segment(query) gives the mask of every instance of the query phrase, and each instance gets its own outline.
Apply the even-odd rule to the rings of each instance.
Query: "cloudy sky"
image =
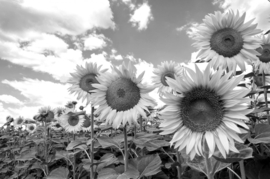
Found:
[[[259,28],[265,31],[270,29],[270,2],[266,0],[249,0],[245,1],[239,0],[173,0],[0,0],[0,125],[5,122],[7,114],[14,117],[23,116],[32,118],[42,106],[62,106],[68,101],[77,99],[68,93],[66,81],[69,77],[69,73],[73,71],[76,64],[81,64],[86,61],[95,62],[108,68],[112,64],[119,64],[124,60],[136,60],[138,69],[142,71],[147,69],[146,78],[151,78],[151,70],[163,61],[172,60],[180,63],[189,61],[196,56],[196,49],[190,45],[194,42],[190,39],[192,35],[192,29],[202,22],[204,16],[215,11],[227,11],[231,9],[247,13],[247,19],[255,18]],[[151,96],[157,97],[156,93]]]

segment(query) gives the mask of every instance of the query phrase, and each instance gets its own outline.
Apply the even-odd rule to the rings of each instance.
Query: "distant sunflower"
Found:
[[[61,131],[63,129],[61,125],[60,125],[58,121],[54,121],[56,122],[52,122],[49,126],[52,130],[57,131]]]
[[[204,23],[197,28],[196,33],[192,38],[197,41],[193,45],[201,50],[197,56],[205,61],[210,61],[210,65],[216,69],[220,67],[224,69],[228,68],[230,72],[231,71],[235,71],[238,64],[242,71],[245,71],[245,63],[243,62],[251,63],[251,61],[257,61],[258,59],[257,55],[260,54],[255,50],[261,46],[258,40],[252,37],[253,36],[261,32],[262,31],[256,28],[257,24],[252,24],[253,20],[244,23],[245,17],[245,13],[240,17],[238,10],[236,14],[232,11],[226,13],[216,12],[213,14],[207,15],[203,21]]]
[[[13,124],[15,125],[13,126],[18,128],[23,126],[22,125],[24,124],[25,119],[21,116],[19,116],[19,117],[15,119]]]
[[[61,126],[68,132],[76,133],[77,132],[81,130],[84,122],[85,120],[85,112],[80,112],[76,113],[72,112],[67,112],[69,113],[64,113],[64,114],[60,116],[59,120],[58,120]]]
[[[210,66],[208,65],[203,73],[195,64],[196,71],[186,68],[186,72],[190,75],[186,75],[182,78],[176,77],[176,79],[167,78],[167,84],[182,95],[176,96],[167,92],[162,100],[168,106],[160,112],[163,119],[165,119],[160,125],[161,129],[163,130],[162,135],[173,134],[173,139],[169,142],[180,151],[185,148],[191,159],[195,157],[196,154],[201,155],[205,154],[202,147],[204,142],[208,144],[209,152],[209,157],[212,156],[215,151],[216,146],[225,159],[229,151],[238,152],[235,146],[234,140],[241,143],[243,142],[237,133],[242,133],[245,131],[236,125],[249,129],[243,120],[249,120],[246,116],[251,110],[247,109],[250,99],[244,98],[251,90],[241,87],[235,88],[243,78],[243,75],[230,78],[232,72],[223,75],[224,71],[221,69],[210,75]]]
[[[54,118],[54,111],[50,108],[52,107],[46,106],[48,107],[44,107],[40,108],[38,112],[41,118],[44,122],[51,122]]]
[[[162,95],[163,94],[166,92],[172,92],[172,88],[168,86],[167,82],[166,81],[166,77],[172,78],[175,79],[175,75],[178,76],[182,76],[183,74],[183,68],[179,65],[172,61],[169,62],[167,61],[163,62],[158,66],[158,68],[154,69],[153,73],[155,74],[153,78],[153,82],[154,84],[158,89],[158,93]]]
[[[260,73],[270,74],[270,34],[266,35],[262,35],[260,41],[261,39],[262,47],[258,48],[257,51],[261,54],[257,57],[260,59],[256,62],[256,66]]]
[[[86,98],[87,104],[89,104],[91,100],[90,95],[90,91],[94,89],[95,89],[92,85],[93,83],[97,83],[96,77],[100,74],[101,74],[107,71],[105,68],[105,70],[101,70],[101,66],[97,66],[97,64],[95,63],[87,63],[86,62],[85,67],[77,65],[76,70],[76,72],[72,73],[71,74],[72,77],[71,77],[68,82],[73,85],[68,89],[70,93],[75,93],[73,94],[78,95],[77,99],[80,100],[81,98],[83,102],[84,102]]]
[[[26,130],[30,133],[34,133],[35,132],[37,128],[36,124],[33,124],[31,123],[26,125]]]
[[[14,121],[14,117],[13,119],[11,116],[7,116],[6,118],[6,122],[10,123]]]
[[[65,108],[61,107],[58,107],[53,110],[54,114],[54,117],[57,119],[63,114],[65,113]]]
[[[97,89],[92,90],[95,100],[94,105],[99,105],[99,108],[95,112],[95,114],[99,115],[100,120],[106,120],[106,123],[113,126],[114,128],[118,128],[121,124],[126,125],[127,121],[130,124],[138,124],[137,122],[138,116],[143,115],[141,116],[146,117],[144,110],[148,111],[148,106],[156,106],[155,100],[150,97],[148,93],[152,91],[153,89],[142,84],[142,80],[144,72],[137,77],[136,76],[137,70],[135,66],[130,61],[127,66],[124,62],[119,68],[113,67],[113,73],[101,75],[97,77],[99,84],[92,84]]]

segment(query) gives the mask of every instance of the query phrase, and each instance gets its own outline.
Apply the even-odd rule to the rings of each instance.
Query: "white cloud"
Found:
[[[106,52],[102,52],[104,53],[96,54],[91,54],[90,58],[85,59],[84,62],[89,62],[98,63],[96,64],[103,67],[100,69],[109,69],[107,70],[111,71],[111,67],[112,63],[110,61],[106,60],[107,54]]]
[[[4,102],[2,103],[11,104],[22,105],[23,103],[18,99],[13,96],[4,94],[5,95],[0,95],[0,101]]]
[[[218,4],[220,8],[224,10],[225,11],[227,11],[231,9],[234,10],[238,10],[242,13],[246,12],[246,20],[249,20],[255,18],[255,20],[254,22],[258,23],[258,28],[259,28],[266,31],[267,30],[269,30],[270,3],[266,0],[256,1],[258,0],[241,1],[243,0],[214,0],[213,3],[214,4]]]
[[[15,89],[19,90],[22,95],[27,98],[23,106],[16,108],[8,108],[4,111],[0,109],[0,115],[2,111],[5,115],[0,116],[0,121],[4,116],[10,115],[14,117],[23,116],[28,118],[32,118],[38,111],[38,109],[44,106],[51,106],[52,108],[59,107],[63,107],[69,101],[73,101],[77,98],[73,95],[69,94],[68,90],[69,84],[64,84],[56,83],[48,81],[40,80],[36,79],[24,78],[24,81],[16,81],[3,80],[2,83],[9,85]],[[82,103],[81,101],[78,101],[77,107],[81,106],[81,105],[85,106],[86,102]],[[86,108],[89,113],[90,107]]]
[[[7,110],[4,109],[3,105],[4,104],[0,102],[0,126],[1,126],[6,122],[6,118],[9,114],[10,115]]]
[[[113,16],[112,12],[110,8],[110,4],[108,0],[98,0],[94,1],[84,0],[45,0],[47,1],[39,0],[2,0],[0,3],[0,11],[2,15],[0,15],[0,39],[5,39],[14,40],[32,37],[41,32],[48,33],[53,33],[58,32],[62,34],[78,35],[90,29],[97,28],[114,28],[115,24],[112,20]]]
[[[196,32],[196,27],[200,26],[199,25],[199,23],[192,21],[191,21],[186,24],[180,27],[179,27],[175,29],[179,32],[185,31],[188,36],[189,37],[191,37],[189,38],[193,37]]]
[[[111,52],[110,59],[117,60],[123,60],[123,56],[119,54],[117,54],[117,50],[116,49],[112,49]]]
[[[106,40],[109,40],[102,34],[89,34],[84,40],[84,50],[90,50],[101,49],[107,46]]]
[[[133,13],[130,18],[130,22],[131,22],[133,26],[138,28],[138,30],[145,30],[147,27],[150,21],[154,19],[151,10],[151,8],[147,2],[144,2],[144,3],[137,7]]]

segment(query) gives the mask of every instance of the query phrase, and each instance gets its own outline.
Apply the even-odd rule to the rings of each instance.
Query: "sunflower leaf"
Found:
[[[117,179],[117,178],[119,175],[114,169],[110,168],[106,168],[102,169],[102,170],[98,172],[98,179]]]
[[[73,141],[71,141],[66,148],[66,150],[73,150],[78,146],[86,143],[81,141],[75,140]]]
[[[68,175],[69,175],[69,171],[68,169],[63,167],[60,167],[55,169],[51,172],[50,172],[49,177],[48,175],[46,179],[67,179]]]
[[[248,139],[251,143],[255,144],[262,143],[270,143],[270,126],[267,124],[257,124],[255,127],[255,136],[254,138],[250,138]]]

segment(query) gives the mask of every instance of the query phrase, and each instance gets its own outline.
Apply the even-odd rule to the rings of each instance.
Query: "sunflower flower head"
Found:
[[[53,130],[56,131],[61,131],[63,129],[59,122],[57,121],[53,122],[48,126]]]
[[[132,61],[127,64],[123,63],[118,67],[113,67],[113,71],[111,74],[107,74],[101,75],[97,77],[99,84],[92,84],[96,88],[93,92],[94,101],[94,105],[99,105],[99,108],[95,112],[95,114],[99,115],[100,120],[105,120],[108,125],[112,125],[114,128],[118,128],[122,123],[123,127],[126,123],[138,125],[137,120],[140,115],[146,117],[144,110],[148,111],[147,106],[155,106],[157,102],[147,94],[154,89],[149,87],[142,83],[144,72],[136,76],[137,70]]]
[[[179,65],[172,61],[164,61],[166,62],[162,62],[161,65],[158,66],[158,68],[154,69],[153,74],[154,72],[153,81],[154,85],[158,88],[158,93],[162,95],[163,94],[166,92],[172,92],[172,88],[170,87],[169,86],[166,81],[166,77],[172,78],[175,79],[175,76],[182,76],[183,74],[183,68]]]
[[[260,73],[270,74],[270,34],[266,35],[264,35],[260,36],[261,45],[262,45],[261,47],[256,50],[261,54],[259,55],[258,56],[259,60],[254,64],[256,64],[256,68],[258,69]]]
[[[257,24],[252,24],[254,19],[244,23],[245,19],[245,13],[239,16],[239,12],[234,13],[233,11],[229,11],[222,14],[221,12],[215,12],[215,14],[211,14],[206,16],[202,23],[196,30],[196,34],[192,38],[196,41],[193,45],[200,50],[197,58],[201,58],[205,61],[210,61],[210,65],[216,69],[220,67],[224,69],[228,68],[229,70],[235,72],[237,65],[239,66],[242,71],[245,71],[245,62],[249,63],[249,64],[253,61],[257,61],[258,59],[257,55],[260,54],[255,50],[260,47],[260,41],[252,37],[257,34],[258,34],[262,31],[256,28]]]
[[[37,130],[37,125],[32,123],[26,125],[26,130],[30,133],[32,134],[33,133]]]
[[[18,127],[16,128],[22,127],[22,126],[24,123],[25,119],[21,116],[20,116],[14,120],[14,127]]]
[[[243,121],[249,120],[245,115],[252,111],[247,108],[250,100],[244,97],[251,91],[241,87],[236,87],[244,76],[231,77],[233,72],[230,72],[224,75],[224,71],[220,69],[214,72],[210,73],[210,65],[207,66],[204,73],[195,65],[196,71],[186,68],[187,75],[181,78],[177,77],[175,79],[167,78],[168,85],[181,94],[177,96],[167,92],[161,100],[167,105],[160,113],[164,120],[160,125],[161,129],[163,130],[162,135],[173,134],[173,139],[169,142],[180,151],[186,148],[186,152],[192,160],[196,154],[200,155],[205,155],[205,152],[202,146],[205,142],[209,149],[209,158],[213,155],[216,149],[221,153],[225,159],[229,151],[239,152],[235,146],[235,141],[242,143],[244,141],[237,135],[246,132],[237,125],[247,129],[249,128]]]
[[[71,73],[71,77],[68,82],[72,85],[69,89],[68,89],[70,93],[75,93],[73,94],[78,95],[77,98],[78,100],[82,99],[82,101],[85,101],[86,98],[87,104],[89,104],[91,100],[90,90],[96,89],[91,85],[94,83],[98,83],[97,79],[96,78],[98,75],[103,73],[107,71],[107,69],[101,70],[101,66],[99,66],[95,63],[86,63],[84,67],[82,66],[77,65],[76,70],[74,73]]]
[[[15,119],[10,116],[7,116],[6,118],[6,122],[9,123],[13,122],[14,120]]]
[[[65,112],[65,108],[61,107],[58,107],[53,110],[54,114],[54,117],[57,119]]]
[[[43,107],[39,109],[38,113],[42,121],[47,122],[51,122],[54,118],[54,112],[48,105],[47,107]]]
[[[59,117],[59,123],[67,132],[74,133],[79,132],[82,128],[83,124],[85,120],[85,113],[84,111],[82,112],[67,112],[63,114]]]

